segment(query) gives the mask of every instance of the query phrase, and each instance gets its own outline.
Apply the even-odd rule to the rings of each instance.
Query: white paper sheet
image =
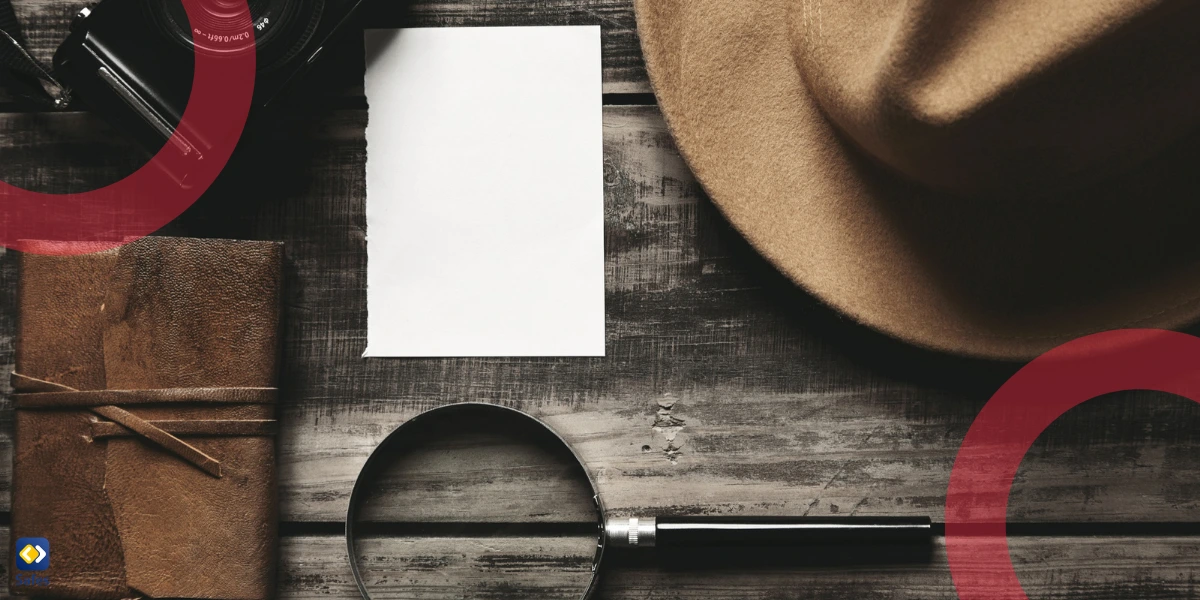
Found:
[[[366,357],[536,356],[604,356],[603,161],[600,27],[506,27],[368,30],[365,89],[370,108],[367,133],[368,339]]]

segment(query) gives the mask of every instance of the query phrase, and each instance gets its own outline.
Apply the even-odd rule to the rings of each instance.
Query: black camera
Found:
[[[254,50],[257,70],[251,115],[273,105],[288,88],[305,73],[326,48],[347,27],[365,0],[194,0],[191,20],[181,0],[104,0],[81,11],[72,26],[72,32],[54,55],[55,73],[96,112],[131,134],[151,151],[157,151],[172,136],[181,119],[191,91],[195,52],[230,54]],[[203,143],[185,141],[187,151],[204,152]],[[245,8],[248,4],[252,27],[248,32],[245,26]]]

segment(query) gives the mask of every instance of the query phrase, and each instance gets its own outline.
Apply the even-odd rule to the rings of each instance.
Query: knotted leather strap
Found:
[[[274,402],[276,392],[275,388],[180,388],[133,390],[96,390],[92,391],[60,390],[20,394],[18,408],[31,409],[45,408],[52,409],[75,408],[89,408],[112,405],[127,405],[184,402],[248,404],[269,404]],[[24,390],[17,388],[19,393]]]
[[[97,437],[110,437],[122,435],[122,428],[159,446],[216,477],[222,477],[220,462],[172,434],[169,429],[182,435],[201,433],[215,435],[269,435],[273,433],[274,421],[147,421],[115,405],[143,404],[171,402],[185,402],[251,404],[266,404],[275,402],[277,390],[273,388],[184,388],[137,390],[105,390],[83,391],[59,384],[13,372],[12,384],[17,393],[13,396],[16,409],[48,409],[85,408],[113,422],[95,424],[94,433],[101,433]]]
[[[181,436],[197,435],[218,437],[271,436],[277,433],[276,420],[154,420],[146,422],[170,434]],[[102,439],[116,437],[128,437],[136,434],[116,422],[99,421],[92,424],[92,439]]]

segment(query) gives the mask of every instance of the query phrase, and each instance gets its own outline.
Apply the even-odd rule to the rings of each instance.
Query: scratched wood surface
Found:
[[[661,555],[654,557],[606,557],[598,591],[598,598],[642,599],[721,598],[834,600],[883,599],[957,599],[940,539],[929,552],[913,552],[905,559],[895,551],[818,557],[808,554],[777,556],[754,554],[749,556]],[[577,540],[557,541],[508,539],[523,550],[511,554],[503,544],[460,538],[392,539],[365,547],[361,560],[372,562],[370,585],[375,598],[574,598],[568,592],[586,578],[590,563]],[[1017,575],[1030,598],[1113,600],[1133,598],[1158,600],[1200,598],[1196,575],[1200,570],[1200,541],[1194,537],[1150,537],[1133,539],[1096,536],[1031,537],[1012,537],[1009,548]],[[282,551],[285,561],[280,577],[280,598],[352,597],[355,593],[340,538],[323,537],[286,540]],[[979,573],[1000,575],[996,568],[969,559],[966,568]],[[997,594],[986,597],[1002,600],[1018,600]],[[532,556],[523,552],[529,547],[542,551]]]
[[[865,598],[957,599],[940,539],[929,550],[901,560],[886,552],[849,558],[822,558],[809,555],[753,556],[742,559],[693,555],[636,557],[611,555],[605,560],[596,598],[626,599],[739,598],[770,600],[847,600]],[[578,597],[572,594],[590,579],[590,551],[585,540],[574,538],[509,538],[504,540],[445,537],[429,538],[411,537],[369,541],[359,551],[374,598],[406,599]],[[1185,536],[1157,536],[1132,539],[1107,536],[1023,536],[1010,539],[1010,551],[1017,576],[1030,598],[1109,600],[1176,600],[1200,598],[1196,575],[1200,568],[1200,540]],[[345,544],[339,536],[306,536],[285,537],[281,542],[277,598],[297,600],[358,597],[348,565]],[[0,544],[0,575],[7,576],[9,548]],[[967,566],[976,572],[999,573],[994,568],[975,562]],[[0,526],[0,533],[7,539],[7,529]]]
[[[978,364],[914,352],[847,325],[792,288],[745,244],[713,208],[679,156],[656,106],[605,107],[607,356],[602,359],[505,359],[365,360],[365,111],[313,98],[294,108],[285,125],[255,137],[201,202],[163,233],[285,241],[288,249],[283,424],[279,445],[281,519],[301,523],[341,522],[355,476],[371,450],[396,426],[428,407],[466,400],[507,404],[541,416],[576,446],[613,514],[665,512],[692,514],[920,514],[941,520],[949,471],[968,426],[1010,366]],[[1200,519],[1200,407],[1181,399],[1138,392],[1101,398],[1069,413],[1044,434],[1023,462],[1010,505],[1010,520],[1029,523],[1194,522]],[[1159,598],[1197,597],[1195,537],[1016,537],[1012,549],[1025,585],[1038,597]],[[921,565],[842,568],[775,565],[746,573],[717,568],[698,571],[619,563],[601,597],[954,597],[943,557],[938,550]],[[145,158],[113,131],[86,113],[0,113],[0,180],[51,193],[91,189],[131,173]],[[605,92],[648,92],[628,0],[540,0],[528,2],[461,1],[417,2],[409,12],[390,2],[367,19],[371,27],[538,24],[601,24],[604,31]],[[473,522],[580,519],[578,486],[562,479],[563,470],[477,469],[442,469],[446,482],[405,488],[412,495],[452,488]],[[302,535],[284,539],[280,592],[283,597],[354,596],[340,538]],[[48,58],[77,6],[62,0],[15,0],[36,53]],[[15,255],[0,255],[0,368],[9,369],[13,358]],[[361,60],[350,42],[325,70],[347,76],[321,93],[352,98],[361,91]],[[431,597],[450,596],[477,560],[459,550],[454,560],[426,553],[421,564],[448,564],[441,580],[429,583]],[[7,507],[12,421],[6,381],[0,418],[0,506]],[[561,571],[532,567],[508,571],[533,586],[558,587]],[[498,490],[517,491],[541,482],[518,511],[488,501]],[[431,519],[395,501],[375,514],[378,520]],[[479,443],[480,459],[520,456],[520,449]],[[403,550],[378,550],[377,562],[412,567]]]
[[[962,437],[993,388],[970,389],[970,365],[932,361],[925,367],[898,351],[864,352],[843,339],[856,334],[819,325],[821,312],[789,288],[721,221],[675,151],[655,106],[607,107],[605,120],[606,172],[608,355],[605,359],[500,359],[365,360],[360,357],[365,341],[364,111],[327,111],[267,142],[274,154],[254,153],[255,161],[238,161],[204,202],[173,227],[172,233],[286,240],[289,254],[284,421],[280,442],[281,510],[285,521],[341,521],[354,478],[367,455],[396,425],[429,406],[467,400],[506,403],[542,415],[574,444],[595,476],[606,503],[618,514],[657,509],[686,513],[926,514],[940,520],[949,470]],[[1143,394],[1100,399],[1069,414],[1044,435],[1024,463],[1010,510],[1015,521],[1195,521],[1200,500],[1200,410],[1188,401]],[[84,189],[137,167],[137,154],[89,114],[13,114],[1,118],[0,172],[6,180],[37,189]],[[4,347],[11,348],[11,298],[4,316]],[[480,501],[478,520],[499,519]],[[531,506],[530,518],[554,512]],[[895,369],[893,361],[910,361],[912,368]],[[549,493],[546,506],[563,504]]]

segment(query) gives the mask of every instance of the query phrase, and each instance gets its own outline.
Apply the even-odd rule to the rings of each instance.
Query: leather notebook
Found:
[[[277,529],[275,450],[275,406],[279,356],[282,246],[274,243],[151,237],[111,250],[78,256],[22,255],[20,259],[17,354],[13,378],[15,415],[12,506],[10,591],[18,595],[95,600],[134,598],[266,599],[273,594]],[[21,538],[43,538],[49,548],[31,544],[22,557]]]

